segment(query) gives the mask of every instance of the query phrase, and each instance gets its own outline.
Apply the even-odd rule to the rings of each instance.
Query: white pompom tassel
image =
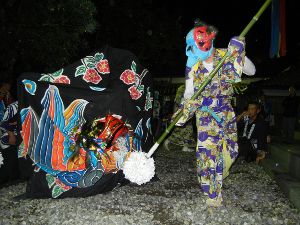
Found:
[[[152,158],[148,158],[144,152],[131,152],[130,155],[124,163],[123,168],[123,172],[125,176],[125,178],[134,183],[141,185],[148,182],[153,178],[155,174],[155,170],[154,159]]]

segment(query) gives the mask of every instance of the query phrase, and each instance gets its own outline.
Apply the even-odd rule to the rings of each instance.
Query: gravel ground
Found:
[[[11,198],[24,192],[26,184],[22,183],[0,189],[0,224],[76,224],[109,224],[168,224],[172,225],[183,224],[273,224],[300,224],[300,214],[283,194],[275,182],[265,173],[261,167],[254,164],[242,164],[238,162],[232,167],[230,176],[225,180],[223,189],[224,205],[218,209],[207,207],[205,203],[205,196],[200,193],[195,171],[195,153],[187,153],[176,150],[168,151],[159,148],[155,161],[157,173],[160,181],[150,183],[140,186],[132,184],[118,188],[109,193],[83,198],[25,200],[15,201]]]

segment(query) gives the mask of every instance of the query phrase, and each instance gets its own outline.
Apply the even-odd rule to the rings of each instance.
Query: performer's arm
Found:
[[[225,80],[230,83],[237,83],[241,81],[241,76],[243,72],[244,63],[245,51],[245,43],[244,38],[234,37],[230,40],[228,47],[229,58],[226,60],[222,68],[222,73],[224,77],[225,75]]]
[[[245,55],[245,59],[243,69],[242,69],[244,74],[251,76],[255,74],[256,70],[255,66],[251,60],[246,56]]]
[[[185,88],[184,95],[184,99],[189,99],[194,95],[194,91],[193,80],[192,78],[189,78],[185,80]]]
[[[243,73],[249,76],[250,76],[254,75],[256,71],[255,66],[251,60],[246,56],[245,55],[245,60],[243,68]]]
[[[183,109],[183,114],[181,118],[176,124],[177,126],[181,126],[185,124],[187,120],[189,120],[194,114],[197,108],[196,104],[196,100],[191,100],[191,98],[194,94],[194,88],[193,77],[191,73],[190,75],[191,70],[188,66],[186,67],[185,76],[186,79],[185,84],[184,98],[183,100],[179,106],[179,109],[172,117],[173,120],[178,114],[180,109]]]

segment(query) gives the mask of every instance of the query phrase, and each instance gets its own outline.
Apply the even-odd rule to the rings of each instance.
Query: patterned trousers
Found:
[[[200,182],[202,191],[212,199],[221,196],[221,192],[223,179],[227,177],[229,169],[232,164],[238,155],[237,134],[236,119],[234,111],[229,103],[204,106],[207,108],[200,107],[196,112],[197,138],[197,147],[196,151],[197,163],[197,173],[199,182]],[[220,103],[222,102],[216,101]]]

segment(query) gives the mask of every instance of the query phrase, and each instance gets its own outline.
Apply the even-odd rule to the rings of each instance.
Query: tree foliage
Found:
[[[1,49],[0,62],[1,70],[9,74],[19,75],[20,72],[40,70],[38,72],[53,70],[58,68],[70,62],[79,50],[87,44],[83,38],[85,33],[90,33],[94,31],[96,27],[96,21],[94,17],[96,10],[95,6],[91,0],[45,0],[41,1],[27,0],[6,0],[2,5],[0,12],[1,24],[1,36],[0,51]]]
[[[142,64],[154,74],[171,73],[184,73],[185,56],[184,52],[185,42],[182,30],[182,16],[166,2],[155,0],[142,0],[138,1],[130,0],[45,0],[41,1],[27,0],[5,0],[0,10],[1,25],[0,60],[0,71],[8,71],[14,75],[18,75],[23,72],[51,72],[77,60],[107,44],[115,47],[129,50],[136,54]]]

